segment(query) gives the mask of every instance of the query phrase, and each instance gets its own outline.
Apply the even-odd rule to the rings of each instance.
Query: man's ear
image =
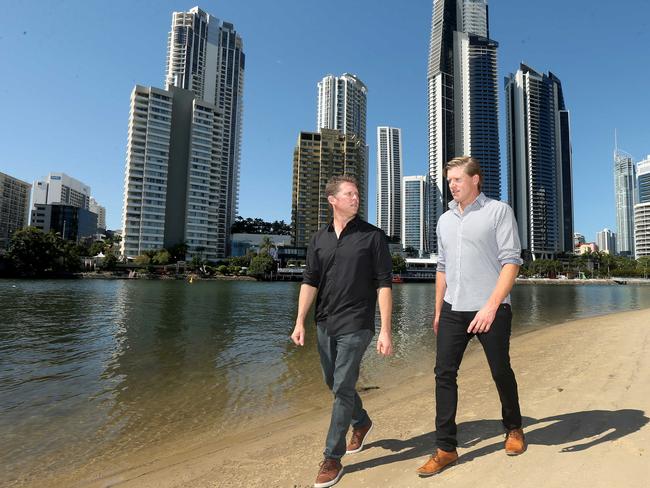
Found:
[[[330,205],[334,205],[332,204],[336,201],[334,197],[334,196],[331,195],[327,197],[328,202]]]

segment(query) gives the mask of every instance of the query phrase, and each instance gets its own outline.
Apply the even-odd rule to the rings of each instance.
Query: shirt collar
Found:
[[[350,230],[355,228],[359,226],[360,218],[358,214],[354,216],[354,218],[347,223],[343,230],[343,231]],[[332,219],[329,223],[327,228],[329,232],[334,232],[334,228],[333,221]]]
[[[473,203],[464,209],[466,210],[473,209],[479,207],[484,207],[489,199],[481,191]],[[459,205],[455,200],[451,200],[448,204],[449,209],[453,211],[458,213],[460,212]]]

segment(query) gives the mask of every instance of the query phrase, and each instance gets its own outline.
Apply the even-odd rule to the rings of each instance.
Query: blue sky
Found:
[[[300,130],[315,130],[317,83],[325,74],[356,73],[368,86],[368,142],[370,146],[370,222],[375,222],[374,194],[376,126],[387,125],[403,128],[404,175],[425,174],[427,163],[427,139],[426,70],[432,6],[429,0],[390,1],[386,0],[220,0],[197,4],[206,11],[234,24],[244,39],[246,62],[240,196],[240,215],[290,221],[292,151]],[[156,0],[27,0],[5,3],[0,18],[0,160],[0,171],[30,182],[51,172],[62,171],[91,186],[94,197],[107,208],[108,228],[120,228],[129,99],[134,83],[163,87],[166,46],[172,11],[189,10],[196,2]],[[650,45],[650,6],[646,1],[630,0],[620,9],[610,2],[551,0],[540,2],[502,0],[490,2],[490,34],[499,44],[499,66],[502,168],[505,177],[506,149],[504,142],[503,77],[525,63],[540,71],[552,71],[562,80],[566,103],[571,113],[573,156],[575,230],[594,241],[596,232],[605,227],[616,229],[612,169],[614,131],[617,127],[619,145],[638,160],[650,153],[649,122],[650,105],[648,49]]]

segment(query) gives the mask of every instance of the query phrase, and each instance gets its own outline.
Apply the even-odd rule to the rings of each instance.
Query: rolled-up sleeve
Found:
[[[377,231],[375,237],[375,261],[374,265],[375,271],[375,281],[377,284],[377,288],[387,287],[388,288],[392,288],[392,259],[390,252],[386,235],[383,231]]]
[[[502,266],[506,264],[513,264],[520,265],[524,263],[521,257],[521,246],[518,231],[517,223],[512,209],[508,206],[504,205],[504,210],[501,214],[500,218],[497,223],[496,234],[498,253],[498,259]]]
[[[317,258],[316,241],[317,234],[314,234],[311,239],[307,251],[306,266],[303,273],[303,279],[302,283],[318,288],[320,284],[321,276],[321,272],[319,262]]]
[[[446,268],[445,263],[445,255],[444,248],[442,243],[442,239],[440,237],[440,220],[439,218],[436,228],[436,233],[438,252],[437,259],[436,272],[445,272]]]

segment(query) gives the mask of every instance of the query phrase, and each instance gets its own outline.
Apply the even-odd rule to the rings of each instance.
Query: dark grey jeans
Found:
[[[372,331],[366,329],[336,336],[328,336],[324,327],[317,326],[318,349],[325,382],[334,395],[334,399],[330,425],[326,441],[324,457],[340,459],[346,453],[346,434],[351,424],[353,428],[366,426],[370,421],[367,413],[363,408],[362,402],[356,390],[356,384],[359,375],[361,360],[374,335]]]

